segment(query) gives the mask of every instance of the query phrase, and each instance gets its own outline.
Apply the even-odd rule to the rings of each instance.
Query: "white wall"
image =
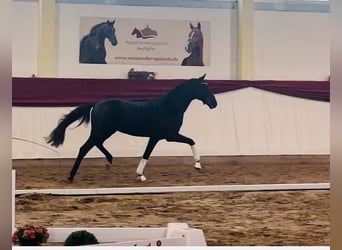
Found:
[[[189,78],[207,72],[209,79],[232,79],[235,75],[235,11],[226,9],[196,9],[144,7],[122,7],[114,6],[58,4],[58,72],[57,77],[65,77],[124,78],[131,67],[158,72],[158,78]],[[296,98],[249,88],[217,95],[219,106],[214,110],[210,110],[195,101],[186,113],[182,132],[195,140],[202,155],[305,154],[330,154],[330,103]],[[212,49],[211,66],[190,68],[169,66],[142,67],[137,65],[81,65],[69,59],[70,53],[76,53],[78,44],[70,41],[79,39],[78,28],[79,16],[116,16],[124,17],[170,19],[202,19],[210,20],[212,33],[211,41]],[[324,80],[329,74],[329,56],[328,13],[278,12],[257,11],[255,17],[255,51],[256,79]],[[28,140],[32,143],[13,139],[13,158],[32,158],[75,157],[79,148],[83,144],[89,133],[89,126],[67,131],[65,145],[56,152],[46,149],[44,139],[56,125],[59,118],[72,108],[31,108],[13,107],[13,128],[12,133],[14,138]],[[13,2],[13,51],[13,76],[30,76],[37,71],[37,3]],[[138,156],[142,155],[147,139],[116,134],[105,143],[114,156]],[[174,143],[160,142],[152,155],[191,155],[191,149],[185,145]],[[97,150],[93,149],[87,157],[102,156]]]
[[[330,154],[330,133],[329,103],[285,96],[251,88],[216,95],[218,105],[216,109],[212,110],[197,100],[192,103],[186,113],[181,133],[192,138],[198,146],[201,155],[264,155],[287,154]],[[80,147],[89,136],[90,127],[83,126],[73,129],[77,123],[71,125],[66,134],[66,139],[63,147],[58,148],[58,154],[52,151],[34,143],[47,146],[44,139],[55,127],[63,114],[69,112],[71,108],[29,108],[13,107],[13,124],[12,131],[13,137],[29,140],[33,143],[13,140],[13,158],[46,158],[63,157],[72,158],[76,156]],[[146,138],[134,137],[118,133],[107,140],[105,144],[114,157],[135,156],[142,156],[147,142]],[[157,146],[152,155],[164,156],[191,155],[190,146],[182,144],[162,141]],[[88,157],[104,157],[95,147],[88,155]]]
[[[38,4],[35,2],[12,2],[13,6],[12,11],[12,55],[12,72],[13,76],[20,77],[29,77],[33,74],[37,74],[37,53],[38,31]]]
[[[228,9],[181,8],[167,7],[145,7],[79,4],[57,4],[58,31],[57,40],[57,77],[71,77],[126,78],[128,70],[133,67],[137,70],[150,70],[158,73],[158,78],[187,78],[200,75],[206,71],[208,79],[235,79],[236,43],[236,10]],[[211,21],[211,65],[207,67],[156,66],[128,65],[90,65],[78,64],[77,60],[78,46],[79,34],[79,16],[130,17],[151,19],[151,18],[171,20],[197,19]],[[326,80],[330,73],[330,36],[329,13],[323,12],[305,12],[255,11],[255,79],[300,80]],[[29,76],[37,71],[37,40],[38,2],[13,2],[13,41],[12,46],[13,54],[13,76]]]
[[[255,11],[255,79],[272,79],[276,80],[280,79],[289,80],[326,80],[330,74],[330,24],[329,13],[282,12],[278,11]]]

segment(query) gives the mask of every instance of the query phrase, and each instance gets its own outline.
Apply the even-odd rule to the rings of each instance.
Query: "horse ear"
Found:
[[[194,27],[191,22],[190,24],[190,28],[193,29]]]
[[[115,19],[113,19],[112,24],[114,24],[115,23]]]
[[[200,31],[201,29],[201,25],[199,21],[197,25],[197,26]]]
[[[206,72],[204,75],[199,78],[199,80],[203,81],[206,75]]]

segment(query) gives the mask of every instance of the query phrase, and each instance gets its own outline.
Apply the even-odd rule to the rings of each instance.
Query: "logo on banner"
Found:
[[[136,28],[134,28],[131,34],[132,36],[136,35],[136,38],[148,39],[149,38],[154,38],[158,36],[158,34],[156,30],[153,30],[147,25],[145,28],[140,30]]]

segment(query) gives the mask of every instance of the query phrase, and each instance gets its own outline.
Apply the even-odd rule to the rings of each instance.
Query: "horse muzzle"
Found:
[[[216,98],[213,96],[213,97],[209,99],[209,98],[204,102],[203,103],[207,105],[208,105],[209,108],[212,109],[216,108],[217,104]]]
[[[186,45],[185,50],[187,53],[191,53],[191,50],[189,46],[187,46]]]
[[[217,104],[216,100],[215,103],[208,104],[209,108],[212,109],[216,108]]]

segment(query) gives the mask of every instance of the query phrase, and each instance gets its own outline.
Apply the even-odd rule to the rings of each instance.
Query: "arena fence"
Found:
[[[202,229],[189,228],[186,223],[170,223],[164,228],[72,228],[48,228],[50,235],[49,242],[64,242],[68,235],[74,231],[85,230],[94,234],[102,245],[107,246],[206,246],[206,242]],[[268,184],[246,185],[220,185],[198,186],[179,186],[157,187],[135,187],[113,188],[81,189],[45,189],[15,190],[15,170],[12,170],[12,220],[13,232],[15,229],[15,197],[16,195],[37,193],[68,196],[67,195],[77,196],[80,195],[100,195],[145,194],[175,193],[178,192],[204,192],[235,191],[246,192],[269,191],[285,191],[308,190],[330,190],[330,183],[308,183],[286,184]]]
[[[189,192],[218,192],[222,191],[231,192],[236,191],[240,192],[244,192],[271,191],[280,191],[303,190],[330,190],[330,183],[298,183],[296,184],[271,184],[237,185],[219,185],[197,186],[175,186],[153,187],[134,187],[112,188],[79,189],[40,189],[20,190],[16,190],[15,193],[16,195],[25,194],[31,194],[35,193],[44,194],[48,194],[65,196],[96,195],[101,195],[146,194],[159,194],[166,193]]]
[[[186,223],[168,223],[167,227],[155,228],[82,228],[48,228],[49,234],[50,232],[49,242],[64,242],[67,237],[74,231],[85,230],[95,235],[101,246],[206,246],[206,241],[202,230],[189,227]]]

